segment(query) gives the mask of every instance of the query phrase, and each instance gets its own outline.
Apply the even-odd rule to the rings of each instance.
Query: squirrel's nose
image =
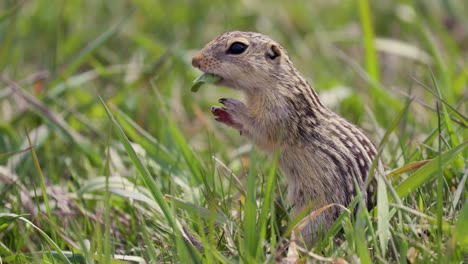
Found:
[[[200,67],[200,63],[202,59],[202,57],[200,53],[195,54],[192,58],[192,66],[198,68]]]

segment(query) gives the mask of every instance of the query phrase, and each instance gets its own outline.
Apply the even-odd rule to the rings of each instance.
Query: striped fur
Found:
[[[223,34],[209,43],[197,54],[193,57],[192,64],[204,72],[215,74],[223,78],[220,84],[244,91],[246,98],[245,103],[232,99],[226,99],[222,101],[224,105],[223,111],[229,114],[236,128],[240,128],[242,135],[247,137],[263,149],[269,152],[280,149],[279,165],[288,182],[288,199],[293,207],[293,217],[312,202],[316,209],[334,202],[347,206],[356,194],[355,180],[367,197],[370,205],[373,194],[374,184],[369,185],[369,190],[363,191],[372,164],[376,156],[377,150],[367,136],[359,129],[324,106],[310,84],[300,75],[291,62],[284,48],[267,36],[257,33],[236,31]],[[333,208],[326,211],[314,220],[302,233],[306,241],[313,243],[319,234],[319,230],[326,230],[340,213],[339,209]],[[248,45],[247,51],[239,55],[226,54],[226,50],[230,44],[237,41]],[[273,45],[280,50],[280,57],[273,59],[267,56]],[[382,163],[377,161],[376,176],[382,175],[383,171]]]

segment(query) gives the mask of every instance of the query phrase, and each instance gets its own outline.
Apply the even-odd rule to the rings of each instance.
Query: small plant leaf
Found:
[[[203,74],[193,81],[193,86],[192,84],[191,91],[193,92],[197,92],[204,83],[209,83],[213,84],[221,80],[222,79],[220,76],[208,73],[205,73]]]

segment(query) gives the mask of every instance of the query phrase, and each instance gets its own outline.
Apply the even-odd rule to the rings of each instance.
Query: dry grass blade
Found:
[[[30,148],[32,147],[28,147],[20,150],[4,153],[0,153],[0,160],[3,159],[9,158],[10,157],[14,155],[24,153],[30,151]]]
[[[298,223],[296,225],[293,230],[293,233],[298,233],[310,222],[316,217],[326,210],[330,208],[335,206],[340,208],[349,213],[350,213],[349,209],[348,209],[342,205],[338,204],[329,204],[327,205],[322,207],[315,210],[309,214]]]
[[[301,247],[297,247],[298,250],[306,254],[312,258],[313,259],[322,262],[328,262],[336,264],[345,264],[349,263],[345,260],[346,259],[340,258],[327,257],[321,256],[311,251]]]
[[[416,60],[424,64],[432,64],[432,58],[427,53],[413,45],[403,42],[399,40],[384,38],[378,38],[375,40],[376,50],[382,51],[394,54],[398,56],[409,58],[409,59]]]
[[[282,262],[283,263],[291,264],[298,263],[299,259],[298,247],[297,246],[296,241],[296,237],[295,233],[292,233],[291,236],[291,241],[289,244],[289,246],[286,258],[283,259]]]
[[[426,160],[418,161],[406,164],[403,166],[399,168],[394,170],[391,172],[387,174],[387,178],[392,178],[411,171],[418,169],[423,166],[432,161],[432,159],[430,160]]]
[[[437,171],[439,167],[439,161],[442,168],[444,167],[461,152],[468,146],[468,140],[455,147],[443,153],[439,156],[418,169],[414,174],[404,180],[396,189],[398,196],[402,198],[406,196],[413,191],[418,187],[427,182],[435,176]]]

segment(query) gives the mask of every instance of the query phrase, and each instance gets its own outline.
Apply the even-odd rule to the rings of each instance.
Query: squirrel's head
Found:
[[[217,84],[223,85],[248,92],[258,92],[259,89],[264,90],[273,90],[286,79],[296,75],[293,67],[284,48],[269,37],[258,33],[234,31],[222,34],[207,44],[203,49],[193,56],[192,61],[192,65],[204,72],[213,74],[222,78]]]

